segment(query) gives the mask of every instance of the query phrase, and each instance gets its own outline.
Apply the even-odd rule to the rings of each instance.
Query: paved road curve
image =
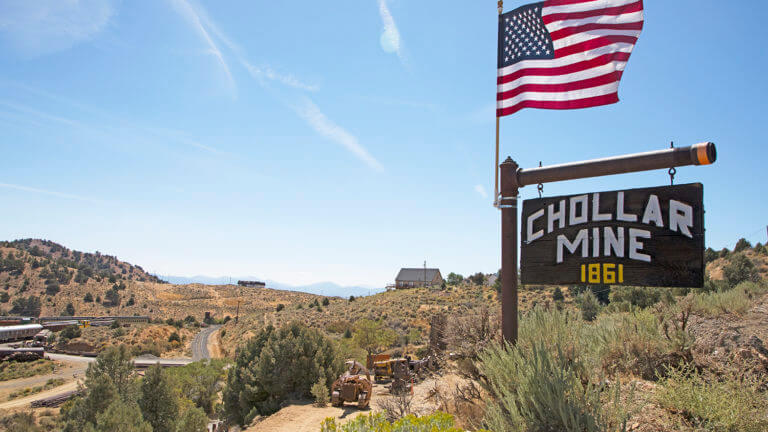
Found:
[[[213,325],[200,331],[193,340],[191,345],[192,359],[175,359],[145,358],[139,357],[132,360],[137,368],[145,368],[158,363],[164,367],[182,366],[193,361],[210,358],[207,346],[209,337],[219,329],[221,325]],[[4,403],[0,403],[0,409],[4,409],[28,405],[33,400],[59,395],[77,388],[77,381],[71,381],[63,385],[39,394],[33,395]],[[96,358],[53,353],[44,353],[47,358],[72,364],[71,368],[67,370],[67,374],[72,373],[82,377],[89,363],[95,362]],[[47,375],[30,378],[36,381],[49,379],[52,375]],[[22,384],[29,385],[26,380],[16,380]],[[13,382],[3,384],[17,384]]]
[[[210,354],[207,347],[209,337],[219,329],[222,325],[212,325],[200,331],[194,338],[191,345],[192,357],[193,361],[197,361],[211,358]]]

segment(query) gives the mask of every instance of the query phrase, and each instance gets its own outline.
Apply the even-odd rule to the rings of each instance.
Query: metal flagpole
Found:
[[[499,203],[499,135],[500,123],[499,118],[497,113],[496,115],[495,128],[495,158],[494,171],[495,175],[494,184],[494,201],[493,199],[494,206],[498,207]],[[498,0],[498,13],[500,17],[503,13],[503,0]],[[497,78],[498,76],[498,68],[497,70]]]

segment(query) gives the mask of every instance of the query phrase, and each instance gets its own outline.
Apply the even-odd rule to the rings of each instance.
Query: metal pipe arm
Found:
[[[716,162],[716,149],[714,143],[706,142],[687,147],[673,148],[656,151],[619,156],[527,169],[517,169],[516,174],[511,180],[516,179],[517,187],[522,187],[527,185],[593,177],[677,167],[691,165],[706,165]]]

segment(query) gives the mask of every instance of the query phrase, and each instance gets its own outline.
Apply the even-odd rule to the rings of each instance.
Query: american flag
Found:
[[[620,79],[643,26],[643,0],[547,0],[523,6],[500,16],[499,23],[497,97],[497,117],[510,115],[524,108],[561,109],[576,109],[618,103],[618,88]]]

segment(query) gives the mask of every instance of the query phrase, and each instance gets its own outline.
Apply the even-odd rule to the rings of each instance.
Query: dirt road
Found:
[[[67,383],[55,388],[32,395],[25,397],[2,403],[0,403],[0,410],[4,410],[16,408],[29,407],[30,403],[36,400],[54,396],[71,391],[76,390],[78,386],[78,381],[71,381]]]
[[[333,417],[337,419],[337,423],[341,423],[352,419],[361,414],[365,414],[371,411],[366,410],[362,411],[351,405],[341,408],[328,406],[324,408],[318,408],[309,403],[288,406],[243,431],[244,432],[317,432],[323,420],[328,417]]]

